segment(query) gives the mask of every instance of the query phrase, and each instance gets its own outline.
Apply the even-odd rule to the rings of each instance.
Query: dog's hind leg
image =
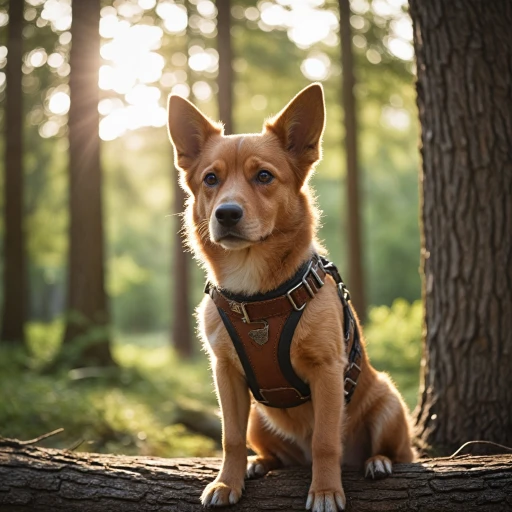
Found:
[[[397,391],[387,395],[387,399],[378,402],[368,416],[368,423],[371,442],[371,457],[365,461],[365,477],[373,479],[379,479],[384,478],[392,474],[392,463],[411,462],[414,458],[414,452],[412,448],[408,419],[404,404],[400,398]]]
[[[288,438],[282,436],[266,422],[259,411],[257,406],[253,405],[250,412],[247,438],[249,446],[257,454],[249,458],[247,469],[247,478],[257,478],[263,476],[270,471],[285,466],[304,464],[306,463],[304,455],[300,447]]]

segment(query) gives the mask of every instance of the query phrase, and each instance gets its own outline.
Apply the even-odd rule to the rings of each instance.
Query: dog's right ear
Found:
[[[223,131],[222,125],[216,123],[209,119],[198,110],[194,105],[184,98],[176,95],[170,94],[168,104],[168,128],[169,136],[175,150],[175,165],[179,168],[185,171],[189,170],[193,165],[208,139],[213,135],[222,135]]]
[[[321,157],[321,142],[325,121],[325,111],[323,89],[319,83],[314,83],[304,89],[293,98],[284,109],[273,118],[266,121],[263,129],[273,132],[280,140],[283,147],[295,161],[294,169],[301,184],[305,181],[313,166]]]

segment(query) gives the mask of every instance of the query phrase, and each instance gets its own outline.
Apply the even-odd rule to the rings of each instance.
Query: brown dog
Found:
[[[346,404],[347,387],[346,368],[350,360],[344,338],[347,318],[344,314],[346,303],[338,292],[336,282],[315,255],[322,250],[316,239],[318,213],[308,187],[308,179],[321,156],[321,144],[325,115],[322,86],[314,84],[301,91],[277,116],[265,123],[261,134],[224,136],[222,126],[211,121],[185,99],[171,95],[169,102],[169,130],[182,187],[190,194],[185,217],[189,243],[207,271],[213,292],[203,300],[198,310],[200,330],[210,355],[223,422],[223,463],[219,476],[203,491],[202,502],[204,506],[221,506],[236,503],[241,497],[246,473],[249,478],[264,475],[271,469],[294,464],[312,464],[312,478],[306,508],[321,511],[343,510],[346,502],[341,479],[341,463],[365,465],[366,476],[379,479],[392,473],[392,463],[412,461],[413,457],[407,412],[401,396],[387,375],[376,371],[370,365],[361,339],[358,364],[352,364],[358,371],[357,387],[353,379],[352,399]],[[299,295],[292,295],[291,315],[300,310],[300,318],[290,339],[290,349],[282,356],[291,362],[292,371],[310,390],[310,396],[304,398],[292,385],[270,390],[280,399],[305,399],[299,407],[267,407],[270,391],[251,403],[248,385],[253,353],[257,356],[281,326],[271,319],[273,312],[256,322],[246,314],[253,296],[270,293],[294,277],[308,260],[316,265],[317,273],[307,268],[308,275],[299,277],[308,289],[299,305]],[[245,364],[235,342],[247,337]],[[247,464],[247,442],[257,455]],[[250,388],[258,394],[258,382],[268,377],[260,372],[257,382]],[[229,299],[232,294],[249,298],[247,303]],[[268,373],[273,373],[275,358],[268,357]],[[242,332],[246,325],[253,342]]]

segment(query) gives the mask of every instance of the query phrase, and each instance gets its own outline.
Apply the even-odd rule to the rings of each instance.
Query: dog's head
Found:
[[[199,243],[201,249],[207,247],[235,251],[260,246],[270,240],[274,243],[281,237],[293,234],[306,219],[314,216],[307,194],[305,184],[315,164],[321,158],[321,138],[324,128],[325,112],[322,86],[313,84],[302,91],[275,117],[265,122],[262,133],[241,135],[223,136],[223,126],[209,119],[187,100],[172,94],[169,99],[169,134],[175,149],[175,163],[181,172],[181,184],[190,195],[188,229],[196,232],[195,240],[191,240],[193,245]]]

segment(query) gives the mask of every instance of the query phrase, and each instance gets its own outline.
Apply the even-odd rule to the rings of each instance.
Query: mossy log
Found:
[[[32,511],[99,512],[117,511],[128,512],[201,511],[199,497],[204,486],[214,478],[220,466],[220,460],[210,458],[170,459],[105,455],[39,448],[3,438],[0,442],[0,510],[12,512]],[[361,471],[348,469],[343,472],[344,487],[347,497],[347,511],[398,511],[412,510],[424,512],[461,511],[512,511],[512,455],[490,456],[465,456],[454,458],[425,459],[417,463],[396,465],[393,476],[385,480],[371,481],[364,479]],[[304,510],[311,475],[309,468],[292,468],[272,472],[262,479],[247,482],[243,498],[237,505],[230,508],[231,512],[242,512]]]

